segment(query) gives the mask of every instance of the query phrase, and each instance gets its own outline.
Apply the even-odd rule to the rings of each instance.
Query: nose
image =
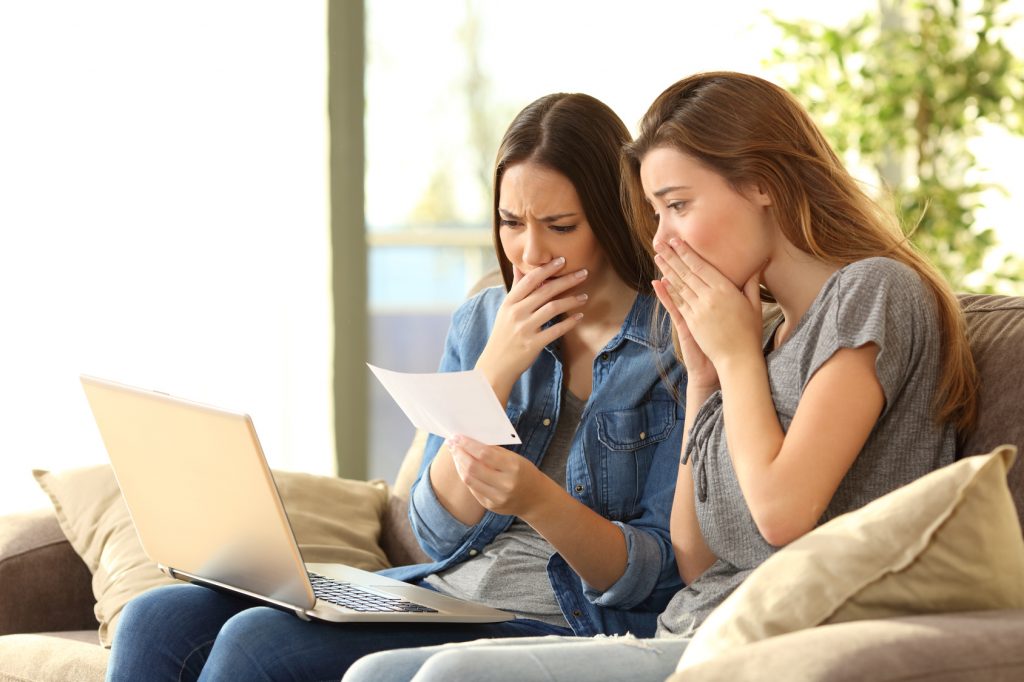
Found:
[[[546,237],[542,226],[534,225],[529,225],[525,231],[525,239],[523,253],[523,260],[528,264],[535,267],[542,266],[551,260],[552,256],[546,242]]]
[[[659,222],[657,226],[653,241],[656,243],[660,242],[667,244],[670,238],[675,235],[668,225],[668,222],[663,217]]]

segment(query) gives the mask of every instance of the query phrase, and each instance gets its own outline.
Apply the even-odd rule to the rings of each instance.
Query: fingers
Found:
[[[760,273],[758,272],[752,275],[744,285],[743,292],[748,301],[758,314],[761,314],[760,284]]]
[[[514,279],[513,286],[509,292],[508,299],[514,302],[524,299],[547,280],[555,275],[565,264],[565,258],[560,256],[551,260],[547,263],[524,274],[518,280]]]
[[[500,472],[503,468],[502,463],[504,459],[502,453],[507,453],[513,456],[518,457],[506,449],[481,443],[463,435],[456,435],[448,440],[449,448],[453,455],[457,453],[464,456],[461,464],[472,464],[465,456],[474,462],[478,462],[491,469]]]
[[[676,249],[659,241],[655,246],[656,253],[655,258],[655,263],[672,286],[685,296],[690,291],[698,295],[702,293],[708,288],[706,282],[697,275],[684,261]]]
[[[561,294],[585,281],[589,273],[585,268],[577,271],[559,276],[549,278],[541,282],[532,292],[523,295],[522,300],[527,307],[533,310],[538,310],[548,302],[552,301]],[[553,316],[549,316],[545,322]]]
[[[538,335],[538,339],[541,344],[546,346],[564,335],[578,324],[583,319],[584,313],[576,313],[542,330]]]
[[[509,491],[507,474],[513,474],[515,460],[506,459],[506,455],[519,459],[519,456],[503,448],[485,445],[467,437],[457,435],[448,440],[449,449],[459,477],[478,501],[489,509],[508,501]]]
[[[683,265],[692,277],[687,278],[687,282],[691,284],[691,288],[698,289],[693,283],[698,282],[709,287],[719,287],[726,286],[735,289],[735,285],[714,266],[706,261],[685,242],[673,237],[669,242],[669,246],[674,254],[681,260]]]
[[[529,320],[529,324],[533,327],[538,329],[551,320],[558,316],[569,312],[581,306],[586,303],[589,297],[585,292],[572,296],[556,299],[546,303],[536,310]]]
[[[672,322],[676,327],[685,326],[685,322],[677,304],[672,295],[669,288],[663,280],[653,280],[652,285],[656,296],[668,313]]]

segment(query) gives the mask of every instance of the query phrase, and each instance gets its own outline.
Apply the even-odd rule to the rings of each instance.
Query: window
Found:
[[[330,322],[327,200],[325,4],[317,3],[184,2],[171,5],[108,0],[87,3],[47,0],[0,5],[0,189],[0,436],[0,512],[47,503],[31,480],[30,468],[62,468],[106,461],[106,455],[77,378],[82,371],[251,413],[272,466],[326,473],[334,471],[330,375]]]

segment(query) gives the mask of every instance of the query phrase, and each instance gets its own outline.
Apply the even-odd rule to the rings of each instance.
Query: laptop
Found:
[[[296,614],[299,618],[341,622],[498,622],[513,619],[515,615],[345,565],[304,563],[285,510],[249,416],[142,389],[84,375],[80,378],[144,552],[162,571],[173,578],[245,596]]]

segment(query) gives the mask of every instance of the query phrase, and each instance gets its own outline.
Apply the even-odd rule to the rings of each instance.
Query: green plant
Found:
[[[998,240],[992,227],[976,224],[975,213],[982,205],[983,192],[999,186],[983,180],[968,143],[987,125],[1000,126],[1015,134],[1024,134],[1024,62],[1003,42],[1007,30],[1017,18],[1008,15],[1005,0],[977,0],[969,11],[960,0],[911,1],[880,0],[879,8],[847,26],[832,28],[809,22],[771,19],[783,31],[784,41],[769,62],[780,74],[780,80],[807,106],[839,153],[856,166],[871,168],[892,197],[914,243],[931,258],[957,290],[1024,293],[1024,260],[1009,254],[995,267],[985,259]]]

